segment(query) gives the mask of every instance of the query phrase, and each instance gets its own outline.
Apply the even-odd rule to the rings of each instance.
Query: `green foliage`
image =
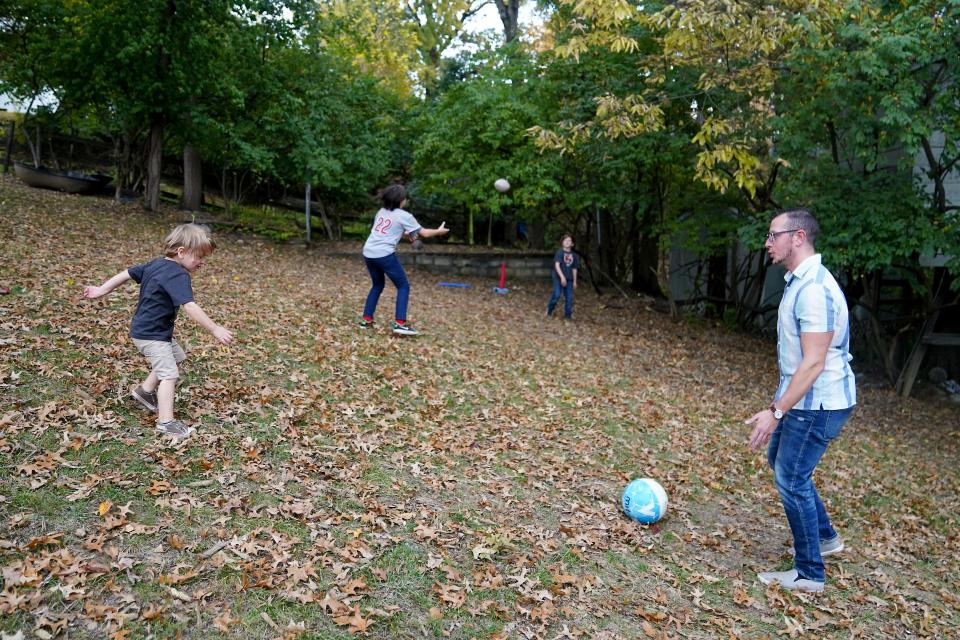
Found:
[[[542,117],[542,112],[535,101],[537,81],[530,61],[519,56],[500,56],[494,54],[489,58],[484,57],[471,61],[479,73],[455,85],[421,110],[416,127],[421,132],[414,155],[413,172],[419,177],[417,184],[420,194],[440,196],[471,216],[482,212],[497,216],[510,206],[520,216],[532,211],[556,188],[549,175],[550,162],[542,162],[526,139],[525,131]],[[500,194],[492,186],[497,178],[507,178],[513,186],[508,194]],[[472,243],[472,227],[468,233]]]

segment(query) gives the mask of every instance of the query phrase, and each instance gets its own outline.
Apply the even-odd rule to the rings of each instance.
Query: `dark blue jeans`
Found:
[[[367,297],[364,309],[364,317],[373,317],[381,294],[385,286],[385,276],[389,278],[397,290],[395,318],[398,321],[406,321],[406,316],[410,289],[408,280],[404,270],[395,253],[381,258],[371,258],[363,257],[372,281],[372,285]]]
[[[562,294],[564,298],[564,318],[571,318],[572,314],[574,291],[572,280],[569,278],[566,279],[566,286],[561,286],[559,278],[554,272],[553,279],[553,291],[547,309],[548,316],[552,314]]]
[[[819,547],[821,540],[831,540],[839,534],[832,527],[829,517],[812,481],[813,472],[830,442],[838,436],[852,411],[853,407],[840,410],[790,410],[780,422],[771,437],[768,452],[768,462],[774,471],[775,480],[794,540],[796,570],[801,578],[817,581],[825,581],[825,570]]]

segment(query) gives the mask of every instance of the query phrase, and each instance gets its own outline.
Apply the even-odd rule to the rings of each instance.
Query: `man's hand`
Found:
[[[754,451],[767,444],[776,428],[778,423],[772,412],[768,409],[764,409],[745,421],[747,425],[754,424],[754,428],[751,434],[749,442],[749,448]]]
[[[215,338],[224,344],[231,344],[234,340],[234,336],[232,332],[223,327],[218,325],[212,332]]]
[[[100,297],[104,294],[99,286],[85,286],[83,292],[84,298],[90,299],[94,299]]]
[[[561,275],[560,278],[560,283],[562,287],[566,287],[567,284],[566,279],[565,277]]]

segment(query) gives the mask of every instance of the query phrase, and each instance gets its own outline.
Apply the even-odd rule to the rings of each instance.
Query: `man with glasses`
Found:
[[[780,212],[770,223],[765,245],[772,262],[787,267],[786,285],[778,313],[778,354],[780,382],[770,406],[749,418],[746,423],[754,426],[748,445],[754,451],[768,443],[768,458],[793,537],[795,561],[792,570],[757,574],[764,585],[776,581],[785,589],[818,592],[823,591],[825,582],[824,556],[842,551],[845,545],[832,526],[829,517],[812,481],[813,472],[831,441],[839,435],[856,403],[855,378],[850,366],[848,310],[843,293],[832,275],[821,263],[821,256],[813,248],[820,225],[806,208]]]

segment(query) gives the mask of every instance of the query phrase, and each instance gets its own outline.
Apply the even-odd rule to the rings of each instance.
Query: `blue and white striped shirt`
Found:
[[[793,408],[809,410],[827,409],[832,410],[849,408],[856,404],[855,378],[849,363],[853,359],[849,352],[850,326],[848,310],[843,292],[828,269],[822,265],[820,253],[806,258],[793,272],[786,272],[785,279],[787,283],[778,311],[778,357],[780,372],[780,383],[774,399],[778,400],[784,394],[803,357],[800,333],[835,332],[827,351],[824,369],[806,394],[796,404]]]

